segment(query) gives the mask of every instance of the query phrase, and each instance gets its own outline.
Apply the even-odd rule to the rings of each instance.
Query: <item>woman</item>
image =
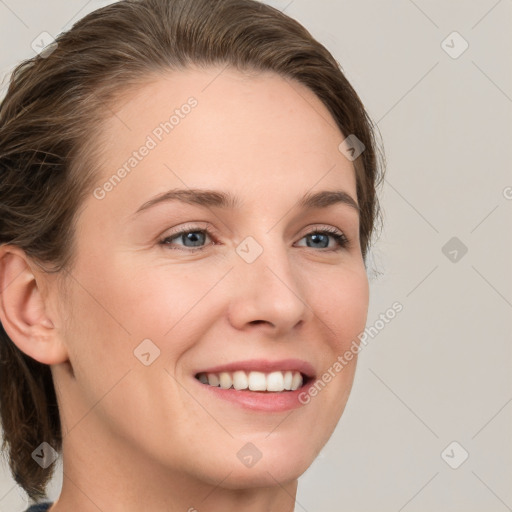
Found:
[[[343,358],[365,327],[369,296],[365,260],[379,212],[376,189],[382,177],[372,125],[361,102],[330,53],[299,24],[277,10],[252,0],[124,0],[90,13],[41,54],[17,67],[0,110],[0,180],[1,380],[0,402],[4,442],[13,476],[34,502],[43,499],[58,454],[62,454],[64,477],[59,499],[28,510],[70,511],[195,510],[293,511],[298,480],[326,443],[343,413],[352,385],[357,357]]]

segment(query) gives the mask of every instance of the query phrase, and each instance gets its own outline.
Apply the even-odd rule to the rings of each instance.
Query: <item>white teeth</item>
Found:
[[[293,373],[290,371],[286,371],[284,375],[284,389],[287,390],[291,390],[292,381],[293,377]]]
[[[302,386],[303,381],[301,373],[295,372],[293,376],[291,388],[291,390],[295,390]]]
[[[229,373],[223,372],[221,372],[219,377],[220,383],[220,387],[224,389],[229,389],[232,385],[232,379]]]
[[[208,373],[207,376],[209,385],[214,386],[219,386],[220,382],[219,378],[216,374]]]
[[[243,371],[235,371],[233,374],[233,385],[234,389],[239,390],[247,389],[248,387],[248,378],[245,372]]]
[[[270,373],[267,377],[267,391],[280,392],[284,390],[284,378],[282,372],[277,371]]]
[[[296,371],[276,371],[266,374],[262,372],[253,371],[248,373],[244,371],[236,371],[232,373],[228,372],[212,373],[200,373],[197,378],[204,384],[225,389],[233,388],[237,390],[242,390],[275,392],[292,391],[296,390],[303,385],[303,378],[301,373]]]
[[[254,391],[265,391],[267,388],[267,384],[265,374],[261,372],[250,372],[248,378],[249,390]]]

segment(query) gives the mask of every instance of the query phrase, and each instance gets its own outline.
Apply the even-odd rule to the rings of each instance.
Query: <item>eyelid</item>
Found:
[[[159,235],[159,239],[163,239],[175,236],[180,234],[184,232],[195,231],[205,231],[216,234],[218,232],[206,221],[197,221],[186,223],[176,228],[172,228],[171,231],[167,230],[161,235]]]

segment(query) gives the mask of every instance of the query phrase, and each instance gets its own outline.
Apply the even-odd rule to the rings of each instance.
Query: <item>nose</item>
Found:
[[[270,250],[267,246],[255,261],[249,263],[239,258],[232,273],[233,285],[234,289],[230,300],[228,317],[232,326],[239,330],[258,329],[266,329],[268,335],[276,337],[282,336],[305,322],[312,312],[301,289],[300,276],[297,269],[290,265],[289,259],[284,248]]]

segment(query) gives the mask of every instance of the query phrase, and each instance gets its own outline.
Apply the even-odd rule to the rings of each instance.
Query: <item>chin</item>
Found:
[[[274,487],[277,485],[283,485],[296,480],[308,469],[312,461],[300,464],[296,464],[292,461],[282,462],[278,464],[268,461],[265,464],[261,459],[253,468],[242,468],[235,464],[230,468],[231,472],[227,478],[225,474],[217,474],[212,481],[216,486],[222,480],[222,487],[228,489],[244,489],[268,487]]]
[[[231,489],[264,487],[273,486],[296,480],[308,469],[318,454],[322,446],[318,446],[309,439],[298,440],[294,443],[283,443],[282,438],[273,442],[270,435],[267,441],[247,438],[246,442],[234,452],[234,457],[226,457],[226,451],[219,455],[219,467],[223,468],[222,473],[215,476],[214,481],[218,482],[225,478],[222,484],[223,487]],[[246,463],[242,461],[247,458]],[[229,477],[225,477],[229,473]]]

